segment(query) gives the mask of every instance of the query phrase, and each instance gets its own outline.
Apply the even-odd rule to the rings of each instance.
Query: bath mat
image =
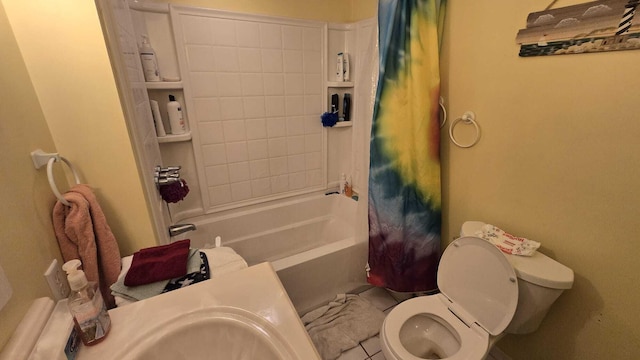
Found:
[[[308,313],[301,318],[310,337],[323,360],[333,360],[339,357],[342,352],[357,346],[360,342],[378,334],[385,316],[383,312],[378,309],[366,300],[357,295],[349,294],[339,294],[332,302]]]

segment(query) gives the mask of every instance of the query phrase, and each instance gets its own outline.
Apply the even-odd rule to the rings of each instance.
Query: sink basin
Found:
[[[157,360],[171,359],[278,360],[321,360],[277,275],[269,263],[263,263],[228,274],[114,309],[109,311],[113,325],[104,341],[93,346],[81,346],[77,360],[109,359],[126,360],[152,359]]]
[[[214,307],[193,312],[168,321],[154,329],[150,329],[151,336],[140,336],[138,341],[132,341],[135,345],[125,349],[114,357],[124,359],[128,358],[144,360],[183,359],[203,359],[207,358],[224,359],[243,359],[284,360],[295,359],[291,348],[273,326],[263,318],[244,310],[231,307]]]

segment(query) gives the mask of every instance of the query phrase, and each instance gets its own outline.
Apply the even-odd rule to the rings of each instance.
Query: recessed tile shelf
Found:
[[[170,82],[161,81],[157,82],[146,82],[146,89],[162,90],[181,89],[183,88],[183,84],[181,81],[177,82]]]
[[[332,88],[349,88],[354,86],[354,83],[349,81],[350,82],[333,82],[329,81],[331,82],[327,82],[327,87]]]
[[[174,135],[168,134],[167,136],[159,137],[157,137],[158,143],[165,143],[176,142],[189,141],[193,138],[192,137],[190,132],[188,132],[184,134]]]
[[[333,127],[333,128],[340,127],[351,127],[352,125],[352,121],[338,121]]]

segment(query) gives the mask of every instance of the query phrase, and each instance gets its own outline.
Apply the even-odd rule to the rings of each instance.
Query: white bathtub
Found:
[[[198,230],[182,234],[172,240],[191,239],[191,247],[203,247],[214,244],[216,236],[222,236],[222,245],[231,247],[251,265],[267,261],[271,262],[298,312],[303,313],[329,301],[338,293],[353,291],[366,285],[364,266],[367,259],[367,247],[366,234],[356,235],[357,222],[356,217],[358,202],[340,195],[327,195],[322,194],[303,197],[270,205],[254,206],[248,209],[181,220],[180,223],[194,223]]]

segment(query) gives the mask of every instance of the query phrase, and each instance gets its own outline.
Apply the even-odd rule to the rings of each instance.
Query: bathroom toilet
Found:
[[[451,243],[443,253],[439,266],[437,280],[441,293],[409,299],[396,306],[387,316],[381,328],[380,335],[382,351],[388,360],[446,359],[453,360],[484,359],[494,343],[507,333],[516,334],[530,333],[536,330],[552,304],[565,289],[571,288],[573,281],[573,270],[538,252],[529,257],[504,254],[492,244],[473,235],[486,224],[475,221],[468,221],[463,224],[460,237]]]

